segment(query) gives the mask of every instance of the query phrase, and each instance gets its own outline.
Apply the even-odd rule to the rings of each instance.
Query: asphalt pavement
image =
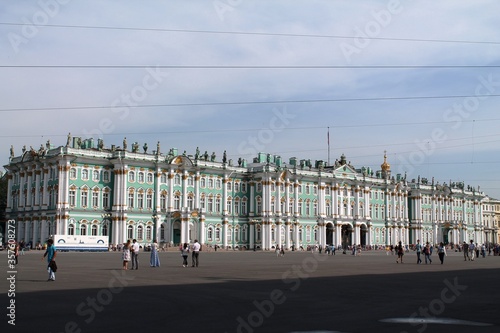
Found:
[[[165,332],[271,332],[276,333],[287,332],[419,332],[500,332],[500,326],[500,257],[490,256],[466,262],[460,253],[449,253],[442,266],[434,254],[432,264],[416,264],[416,255],[411,251],[404,256],[404,263],[396,264],[396,257],[381,251],[363,252],[360,256],[338,253],[334,256],[308,252],[288,252],[281,258],[273,252],[236,252],[232,251],[200,252],[200,267],[182,267],[182,258],[178,252],[160,252],[161,267],[149,267],[149,252],[139,253],[139,270],[122,271],[121,252],[93,253],[60,252],[57,257],[58,269],[55,282],[47,281],[46,261],[40,260],[44,252],[30,251],[19,257],[19,262],[15,269],[8,268],[6,250],[0,254],[0,267],[8,277],[1,283],[4,314],[0,327],[6,327],[8,332],[101,332],[161,330]]]

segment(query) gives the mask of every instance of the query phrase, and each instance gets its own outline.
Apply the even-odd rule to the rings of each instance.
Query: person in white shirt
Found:
[[[140,247],[136,240],[137,239],[133,239],[133,243],[131,247],[131,251],[132,271],[135,267],[136,271],[138,268],[138,256]]]
[[[470,259],[468,260],[473,261],[474,261],[475,255],[475,246],[473,240],[470,240],[469,251],[469,255]]]
[[[199,252],[201,248],[201,246],[198,241],[196,239],[192,247],[192,267],[198,267],[199,261]]]

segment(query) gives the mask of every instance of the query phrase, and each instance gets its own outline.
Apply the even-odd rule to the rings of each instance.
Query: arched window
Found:
[[[174,197],[174,209],[175,209],[179,210],[180,208],[180,196],[179,194],[175,194]]]
[[[137,239],[142,240],[144,235],[143,232],[143,228],[140,224],[137,228]]]
[[[139,172],[138,175],[138,182],[140,183],[144,183],[145,179],[144,174],[143,172]]]
[[[221,229],[217,227],[215,230],[215,237],[218,242],[220,239],[221,234],[220,230]]]
[[[108,236],[108,225],[106,222],[102,227],[102,236]]]
[[[77,175],[77,171],[76,168],[71,168],[69,174],[70,179],[76,179]]]
[[[87,233],[87,228],[85,224],[81,224],[80,227],[80,234],[81,236],[85,236]]]
[[[127,228],[127,236],[129,240],[130,238],[130,240],[134,238],[134,232],[132,224],[131,226],[130,224]]]
[[[201,179],[200,177],[200,186],[201,188],[205,188],[206,186],[206,180],[203,176]]]
[[[214,240],[213,239],[213,230],[210,226],[210,228],[208,228],[207,235],[207,239],[210,241]]]
[[[82,179],[84,180],[88,180],[89,178],[89,174],[87,169],[83,169],[82,172]]]
[[[69,224],[68,229],[68,235],[74,235],[75,229],[73,224]]]
[[[128,177],[128,181],[131,182],[135,182],[135,173],[134,171],[130,171]]]
[[[181,176],[178,174],[176,174],[174,178],[174,185],[181,185]]]
[[[148,173],[147,176],[147,182],[149,183],[153,183],[153,175],[152,173]]]
[[[93,181],[99,181],[99,172],[98,170],[94,170],[92,173],[92,177]]]
[[[146,238],[148,241],[152,240],[152,228],[151,226],[147,226],[146,229]]]
[[[163,183],[167,183],[167,175],[164,173],[161,174],[160,182]]]
[[[163,223],[160,227],[160,240],[163,241],[165,240],[165,229]]]
[[[92,225],[91,231],[91,235],[93,236],[97,236],[97,232],[98,230],[97,225]]]

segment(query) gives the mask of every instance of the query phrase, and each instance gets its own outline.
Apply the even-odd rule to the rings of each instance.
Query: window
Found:
[[[314,201],[313,206],[313,212],[314,216],[318,216],[318,202],[316,201]]]
[[[167,175],[164,173],[161,174],[160,182],[165,184],[166,182],[167,184]]]
[[[330,202],[327,202],[325,207],[326,209],[326,215],[329,216],[331,215],[331,206]]]
[[[257,198],[256,207],[256,214],[260,215],[262,211],[262,203],[260,198]]]
[[[77,171],[76,168],[71,168],[69,174],[70,179],[76,179],[77,175]]]
[[[139,192],[138,195],[138,203],[137,208],[142,209],[144,208],[144,194],[143,192]]]
[[[148,173],[147,176],[147,182],[149,183],[153,183],[153,173]]]
[[[305,206],[306,211],[305,214],[307,216],[309,216],[311,213],[310,201],[306,201]]]
[[[97,208],[99,205],[99,192],[97,191],[93,191],[92,194],[92,206],[93,208]]]
[[[128,181],[131,182],[135,182],[135,173],[134,171],[130,171],[128,177]]]
[[[203,194],[200,198],[200,207],[202,210],[206,210],[206,199],[204,195]]]
[[[89,174],[87,169],[82,169],[82,180],[88,180],[89,178]]]
[[[73,224],[69,224],[68,229],[68,235],[74,235],[75,229],[74,230],[74,226]]]
[[[256,191],[260,193],[261,191],[262,193],[262,183],[258,182],[260,183],[257,183],[257,187]]]
[[[179,194],[175,194],[174,197],[174,209],[179,210],[180,208],[180,196]]]
[[[131,240],[132,239],[134,238],[134,232],[132,224],[131,226],[130,224],[127,228],[127,238]]]
[[[235,182],[234,185],[234,190],[236,193],[240,191],[240,184],[239,182]]]
[[[222,180],[218,178],[216,181],[216,187],[217,189],[221,189],[222,187]]]
[[[234,215],[240,215],[240,202],[239,198],[235,198],[234,207]]]
[[[110,204],[109,197],[109,192],[105,190],[103,193],[102,198],[102,208],[105,209],[109,209]]]
[[[143,228],[140,224],[137,228],[137,239],[142,240],[144,235],[143,234]]]
[[[229,179],[226,184],[227,191],[230,192],[232,191],[232,183]]]
[[[190,195],[188,195],[187,200],[187,205],[190,210],[192,210],[194,206],[194,198],[192,194]]]
[[[163,223],[160,227],[160,239],[163,240],[165,239],[165,229]]]
[[[144,173],[143,172],[139,172],[138,175],[138,182],[140,183],[144,183],[145,179]]]
[[[200,186],[201,188],[205,188],[206,186],[206,180],[203,176],[201,179],[200,177]]]
[[[244,198],[241,204],[241,214],[243,215],[247,215],[247,203],[246,198]]]
[[[108,171],[104,171],[103,174],[103,181],[105,182],[109,182],[110,180],[110,172]]]
[[[93,181],[97,181],[95,182],[99,181],[99,172],[98,170],[94,170],[92,173],[92,177]]]
[[[152,228],[151,226],[147,226],[146,229],[146,238],[147,240],[151,240],[152,238]]]
[[[220,213],[221,211],[221,198],[218,196],[216,199],[215,205],[215,209],[217,213]]]
[[[97,225],[92,225],[91,231],[91,235],[93,236],[97,236],[97,229],[98,231]]]
[[[220,228],[217,227],[215,230],[215,237],[217,241],[220,240],[221,232],[220,233]]]
[[[134,193],[132,189],[130,192],[129,190],[128,197],[128,207],[130,208],[134,208]]]
[[[69,205],[70,207],[74,207],[76,204],[76,189],[74,188],[70,188],[69,193]]]
[[[209,196],[208,200],[208,204],[207,211],[209,212],[213,212],[213,197],[211,196]]]
[[[166,209],[167,205],[167,195],[165,191],[163,191],[160,196],[160,207],[162,210]]]
[[[244,193],[248,192],[247,191],[247,184],[243,182],[241,185],[241,191]]]
[[[194,186],[194,178],[191,176],[189,176],[187,180],[187,186]]]
[[[209,228],[207,232],[207,239],[210,241],[212,241],[213,237],[213,229],[211,228]]]
[[[81,236],[85,236],[87,233],[87,229],[85,224],[81,224],[80,227],[80,234]]]
[[[83,189],[81,193],[81,206],[83,207],[87,207],[88,205],[88,194],[87,189]]]
[[[308,183],[305,187],[305,191],[306,195],[309,195],[310,193],[310,186]]]
[[[302,210],[303,212],[302,208],[303,202],[300,200],[299,199],[298,206],[298,212],[296,212],[300,215],[302,215]]]
[[[174,177],[174,185],[179,186],[181,185],[181,176],[178,174],[177,173]]]
[[[102,236],[108,236],[108,225],[106,222],[102,227]]]
[[[153,208],[153,196],[151,192],[148,192],[146,196],[146,208],[150,210]]]
[[[208,181],[208,188],[212,189],[214,186],[214,180],[211,178],[209,178]]]
[[[232,214],[232,199],[230,196],[227,200],[226,205],[226,209],[228,214]]]

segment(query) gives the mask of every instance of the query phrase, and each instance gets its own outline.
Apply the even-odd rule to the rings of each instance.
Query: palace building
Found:
[[[55,147],[48,142],[38,150],[23,148],[21,156],[15,156],[12,147],[10,161],[6,166],[8,182],[6,217],[17,222],[17,238],[35,245],[54,235],[84,235],[107,236],[110,244],[119,244],[134,238],[144,245],[156,240],[161,244],[176,244],[198,240],[203,244],[232,249],[271,249],[276,246],[296,249],[301,246],[332,244],[345,247],[355,244],[366,246],[380,246],[416,243],[417,239],[434,243],[442,241],[455,244],[472,239],[479,243],[498,241],[498,201],[492,200],[484,193],[462,183],[441,183],[422,178],[407,180],[405,175],[393,175],[385,155],[380,171],[365,167],[357,169],[342,155],[332,166],[320,161],[290,159],[287,164],[278,156],[260,153],[251,161],[240,159],[236,162],[226,159],[226,152],[218,161],[216,154],[201,153],[197,148],[195,155],[181,154],[174,148],[162,154],[159,142],[155,151],[149,152],[147,145],[132,144],[129,150],[126,138],[121,146],[106,147],[100,138],[96,145],[93,139],[84,140],[68,135],[67,145]]]

